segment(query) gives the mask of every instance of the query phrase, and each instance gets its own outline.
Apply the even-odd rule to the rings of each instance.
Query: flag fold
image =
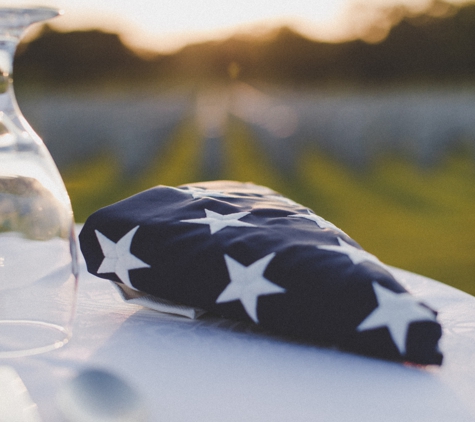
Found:
[[[157,186],[97,211],[88,218],[79,236],[81,249],[90,273],[164,300],[202,309],[226,318],[249,321],[273,333],[357,353],[398,361],[440,365],[443,357],[438,347],[441,331],[436,312],[407,292],[391,273],[391,269],[375,256],[365,251],[344,232],[309,209],[265,187],[230,181],[217,181],[185,185],[178,187]]]

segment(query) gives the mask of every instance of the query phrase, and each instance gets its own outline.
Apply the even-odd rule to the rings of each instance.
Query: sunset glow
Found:
[[[44,0],[41,5],[59,7],[65,11],[64,16],[52,22],[53,26],[62,30],[101,28],[105,30],[120,33],[124,41],[132,46],[147,50],[170,51],[178,48],[188,43],[226,37],[237,32],[247,33],[268,30],[277,26],[288,25],[314,38],[330,41],[335,41],[357,36],[372,22],[382,20],[378,14],[373,12],[376,7],[389,7],[393,5],[403,4],[413,10],[420,10],[430,4],[430,0],[373,0],[369,1],[351,0],[298,0],[291,2],[277,2],[269,0],[242,0],[238,2],[225,2],[221,0],[163,0],[159,2],[155,0],[104,0],[100,2],[93,0]],[[0,6],[21,5],[25,3],[19,0],[0,1]],[[460,3],[461,0],[452,0]]]

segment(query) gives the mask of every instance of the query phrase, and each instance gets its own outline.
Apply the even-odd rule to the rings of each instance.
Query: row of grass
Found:
[[[368,174],[358,176],[317,154],[310,154],[302,158],[302,175],[306,183],[324,192],[325,201],[333,208],[330,218],[347,232],[365,248],[387,263],[440,280],[466,291],[475,294],[475,197],[475,176],[463,157],[453,157],[442,167],[428,173],[419,170],[409,163],[394,158],[382,161]]]
[[[232,157],[228,176],[266,184],[311,208],[318,214],[331,221],[351,236],[367,250],[389,264],[433,278],[475,295],[475,164],[472,157],[461,152],[448,155],[445,162],[433,169],[420,169],[408,160],[400,157],[381,157],[371,169],[360,173],[343,166],[338,161],[315,150],[303,151],[300,156],[293,175],[284,177],[267,159],[264,151],[259,151],[250,134],[244,127],[237,127],[227,139]]]
[[[188,121],[182,124],[172,136],[173,138],[166,148],[159,154],[148,168],[144,168],[140,174],[125,177],[122,173],[118,161],[112,152],[105,152],[85,163],[79,163],[62,171],[63,178],[71,200],[76,221],[84,222],[90,214],[98,209],[128,197],[136,193],[160,184],[164,185],[175,186],[199,179],[199,164],[196,159],[199,152],[202,141],[192,122]]]
[[[363,173],[356,173],[329,157],[316,150],[302,151],[291,175],[281,172],[253,139],[253,135],[245,125],[233,120],[229,126],[223,145],[222,179],[249,181],[270,187],[309,207],[344,230],[366,249],[386,263],[436,279],[475,295],[475,178],[475,164],[472,158],[459,154],[448,155],[446,162],[432,170],[421,170],[407,160],[396,157],[381,158],[372,168]],[[111,154],[104,154],[91,161],[63,171],[63,176],[70,195],[77,222],[82,222],[97,209],[158,184],[174,186],[202,180],[204,173],[198,158],[202,156],[203,141],[193,122],[187,121],[177,130],[167,148],[161,152],[152,165],[135,178],[123,179],[118,163]]]

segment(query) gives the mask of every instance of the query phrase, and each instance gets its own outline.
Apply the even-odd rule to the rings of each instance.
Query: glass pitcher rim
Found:
[[[44,21],[64,14],[63,10],[59,8],[46,6],[0,6],[0,27],[5,26],[27,26],[34,23]],[[19,21],[16,25],[11,19],[17,16]],[[10,20],[10,25],[8,24],[8,20]]]

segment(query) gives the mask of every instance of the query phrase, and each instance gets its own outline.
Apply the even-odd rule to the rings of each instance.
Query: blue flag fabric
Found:
[[[442,355],[437,346],[442,329],[436,318],[436,312],[410,295],[393,277],[389,268],[375,256],[365,251],[345,233],[307,208],[267,188],[248,183],[216,181],[174,187],[158,186],[99,210],[88,218],[79,236],[81,249],[90,273],[159,298],[203,309],[226,318],[250,321],[273,333],[371,356],[425,365],[442,363]]]

